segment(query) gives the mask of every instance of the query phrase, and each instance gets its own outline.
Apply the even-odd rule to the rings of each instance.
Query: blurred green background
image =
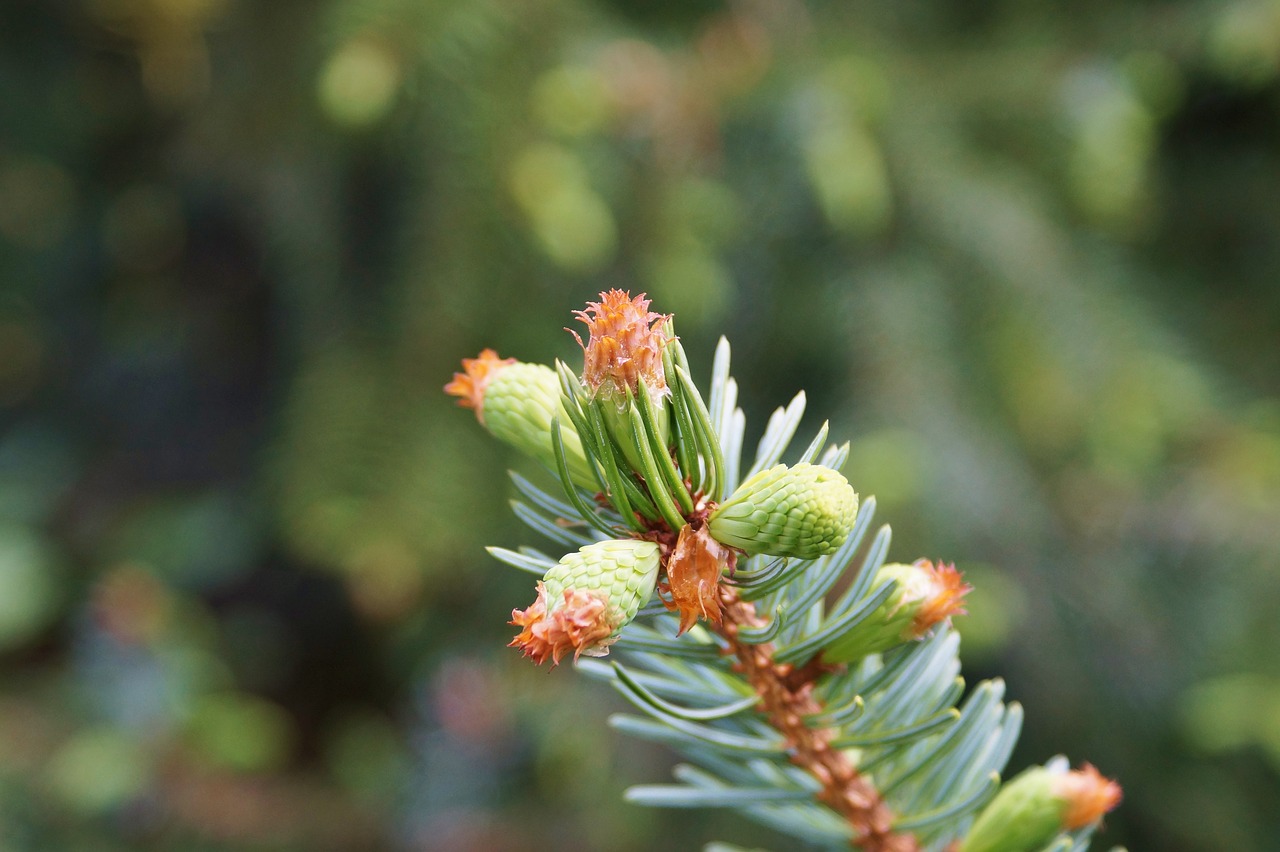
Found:
[[[665,780],[671,754],[612,735],[603,721],[619,700],[564,668],[538,672],[507,648],[509,611],[532,600],[531,581],[488,558],[482,545],[540,543],[508,513],[510,457],[440,391],[461,359],[488,345],[525,360],[575,359],[570,312],[604,288],[644,289],[676,322],[702,381],[718,334],[731,338],[751,434],[800,387],[809,391],[808,433],[829,415],[834,435],[854,441],[847,475],[895,527],[894,557],[955,559],[978,588],[961,627],[968,679],[1002,674],[1029,712],[1013,769],[1062,751],[1122,780],[1127,795],[1101,840],[1149,850],[1280,849],[1280,106],[1280,5],[1272,0],[1050,3],[748,0],[6,0],[0,4],[0,847],[9,850],[685,850],[712,838],[786,846],[726,814],[645,811],[619,802],[626,784]]]

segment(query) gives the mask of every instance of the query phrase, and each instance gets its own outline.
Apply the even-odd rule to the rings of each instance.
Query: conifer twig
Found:
[[[823,708],[813,695],[813,676],[792,677],[797,671],[791,664],[774,662],[772,643],[751,644],[738,641],[737,636],[740,627],[758,628],[764,624],[752,603],[741,600],[733,586],[720,585],[720,594],[724,616],[722,625],[714,630],[725,639],[738,661],[737,667],[761,698],[762,708],[773,727],[783,734],[790,749],[792,762],[809,772],[823,786],[816,798],[841,815],[851,825],[854,845],[868,852],[916,852],[921,848],[912,835],[892,832],[893,815],[877,789],[855,769],[848,757],[830,745],[836,732],[826,727],[808,727],[804,719],[822,712]]]
[[[609,678],[647,717],[614,716],[614,727],[679,748],[707,768],[678,767],[677,784],[632,787],[628,800],[666,807],[725,807],[827,849],[848,846],[870,852],[1028,852],[1085,843],[1103,815],[1120,801],[1121,788],[1088,765],[1074,772],[1060,759],[1024,772],[1000,790],[1000,776],[1021,726],[1021,708],[1003,704],[1000,680],[981,682],[955,707],[965,690],[950,616],[961,613],[969,586],[953,563],[886,563],[891,531],[885,524],[868,540],[875,498],[862,501],[839,469],[848,453],[847,444],[818,455],[826,439],[826,424],[794,464],[780,463],[805,411],[803,391],[771,417],[745,480],[738,482],[743,420],[728,371],[728,343],[718,347],[709,410],[692,380],[670,316],[650,311],[647,298],[611,290],[576,315],[589,329],[581,378],[560,362],[556,369],[504,359],[486,349],[446,386],[494,436],[536,457],[559,476],[564,501],[517,477],[517,487],[530,502],[512,506],[531,527],[571,551],[557,560],[498,548],[490,552],[516,567],[542,574],[532,605],[511,613],[519,632],[510,644],[538,663],[607,655],[612,645],[633,656],[626,666],[582,666],[587,673]],[[677,616],[676,637],[632,622],[654,615],[653,596]],[[834,599],[831,592],[843,574],[853,581]]]

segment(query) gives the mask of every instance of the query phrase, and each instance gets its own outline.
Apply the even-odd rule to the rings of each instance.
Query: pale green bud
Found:
[[[710,515],[708,523],[712,536],[717,540],[747,553],[811,559],[831,553],[844,542],[853,526],[858,506],[857,495],[846,479],[837,471],[818,465],[801,463],[791,467],[778,465],[756,474],[741,484],[735,492]]]
[[[1032,852],[1043,848],[1060,832],[1074,830],[1094,823],[1119,803],[1121,796],[1119,784],[1105,778],[1091,765],[1085,764],[1082,769],[1068,771],[1064,760],[1061,767],[1032,767],[1008,782],[981,814],[960,846],[958,852]]]
[[[963,614],[962,599],[971,589],[963,580],[961,573],[952,565],[940,563],[936,566],[928,560],[919,560],[910,565],[895,563],[883,565],[877,573],[871,589],[871,594],[889,582],[896,582],[894,590],[879,607],[845,634],[833,640],[823,652],[823,660],[828,663],[855,662],[870,654],[883,652],[900,644],[920,638],[935,624],[955,614]]]
[[[544,577],[543,581],[551,598],[560,599],[565,588],[603,592],[608,599],[610,613],[616,625],[615,633],[632,620],[640,608],[649,598],[655,587],[659,565],[659,546],[652,542],[626,539],[605,541],[591,544],[563,557]]]
[[[600,487],[586,459],[578,435],[561,402],[561,387],[556,373],[549,367],[500,358],[491,350],[485,349],[477,359],[463,359],[464,372],[455,374],[453,381],[445,387],[446,392],[459,397],[461,405],[475,409],[479,420],[496,438],[534,457],[555,471],[557,466],[551,431],[553,417],[559,416],[565,453],[573,483],[594,493]]]
[[[636,540],[611,540],[587,545],[561,559],[538,584],[538,597],[528,609],[512,611],[512,623],[523,629],[510,645],[519,647],[539,664],[548,659],[557,663],[565,653],[602,655],[626,625],[632,621],[655,587],[660,561],[658,544]]]
[[[1037,766],[1025,771],[1004,785],[993,801],[986,807],[961,845],[960,852],[1027,852],[1044,847],[1061,829],[1062,803],[1052,794],[1052,775],[1046,768]]]

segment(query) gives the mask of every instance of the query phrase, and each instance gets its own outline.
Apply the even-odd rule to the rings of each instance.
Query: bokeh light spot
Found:
[[[584,136],[601,130],[610,118],[610,101],[606,83],[594,69],[577,66],[561,66],[546,72],[535,82],[531,96],[533,111],[545,128],[555,134],[567,137]]]
[[[52,161],[41,157],[21,157],[0,161],[0,236],[26,250],[39,250],[51,247],[65,234],[75,211],[76,194],[74,182],[66,170]]]
[[[7,649],[21,644],[43,629],[55,615],[60,594],[60,572],[52,553],[41,539],[25,528],[16,526],[0,526],[0,649]]]
[[[318,97],[324,113],[335,123],[350,127],[359,127],[374,123],[389,111],[402,80],[402,70],[399,60],[383,45],[368,39],[354,39],[339,49],[327,62],[318,81]]]
[[[149,771],[146,759],[138,744],[121,731],[108,728],[89,728],[78,733],[58,750],[48,767],[46,773],[50,787],[65,804],[82,812],[97,813],[121,806],[142,790],[148,779]]]

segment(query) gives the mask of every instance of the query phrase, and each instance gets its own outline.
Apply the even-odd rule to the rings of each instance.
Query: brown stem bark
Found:
[[[812,774],[823,786],[816,798],[846,819],[853,829],[852,845],[867,852],[919,852],[920,846],[911,834],[892,832],[892,813],[874,786],[861,775],[842,752],[830,746],[836,732],[823,727],[810,728],[804,718],[824,709],[813,695],[814,680],[821,671],[807,666],[799,670],[788,664],[774,663],[772,643],[752,644],[738,641],[740,627],[757,627],[763,624],[751,603],[741,600],[731,586],[719,584],[724,616],[721,624],[714,628],[728,643],[738,662],[738,667],[761,697],[762,708],[772,725],[783,734],[790,748],[792,761]]]

